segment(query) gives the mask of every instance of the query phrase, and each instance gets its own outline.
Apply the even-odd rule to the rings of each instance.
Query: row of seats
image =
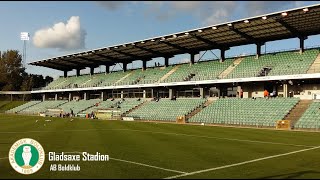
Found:
[[[172,121],[176,121],[177,116],[183,116],[188,114],[194,110],[196,108],[202,105],[206,100],[204,99],[179,99],[179,97],[176,101],[167,99],[161,99],[158,101],[150,101],[145,103],[144,105],[128,114],[128,116],[130,116],[143,120],[153,120]]]
[[[49,109],[61,109],[65,113],[71,113],[71,109],[76,116],[79,113],[88,113],[95,112],[99,109],[110,108],[115,108],[121,111],[121,114],[128,112],[131,109],[137,106],[145,101],[145,99],[131,98],[129,99],[115,99],[112,101],[109,99],[102,102],[101,99],[81,100],[74,100],[69,102],[66,100],[58,100],[54,101],[50,100],[44,101],[31,101],[27,103],[7,111],[7,113],[31,114],[36,114],[40,113],[45,112]]]
[[[19,113],[26,114],[37,114],[43,112],[44,112],[48,109],[53,108],[55,108],[63,104],[69,102],[65,100],[58,100],[56,101],[44,101],[40,103],[34,105],[19,112]]]
[[[234,78],[255,77],[259,76],[259,74],[263,68],[271,68],[271,70],[268,74],[264,74],[269,76],[280,75],[301,74],[305,74],[316,58],[319,53],[319,49],[313,49],[309,50],[306,50],[303,54],[299,54],[297,51],[293,52],[283,52],[263,55],[257,59],[253,56],[249,56],[244,58],[240,64],[225,78]]]
[[[159,67],[149,68],[143,71],[141,69],[133,70],[132,69],[132,74],[123,80],[118,83],[117,85],[124,85],[143,84],[148,84],[158,82],[160,79],[162,77],[170,71],[173,67],[171,66],[167,67]]]
[[[115,101],[107,100],[106,101],[102,101],[98,103],[97,103],[93,106],[81,112],[82,113],[87,113],[85,114],[98,111],[99,109],[103,109],[113,107],[111,106],[116,106],[116,102]]]
[[[207,107],[203,109],[193,117],[189,119],[189,122],[198,123],[203,123],[226,124],[246,125],[265,126],[275,126],[275,122],[284,118],[286,115],[299,100],[298,98],[273,98],[267,99],[263,98],[251,99],[225,98],[227,99],[222,98],[217,100],[211,104]]]
[[[100,99],[91,99],[89,100],[77,100],[71,101],[67,103],[63,104],[62,105],[57,108],[59,108],[63,110],[63,112],[67,113],[71,113],[71,110],[73,110],[73,113],[76,114],[77,114],[82,111],[88,108],[97,105],[95,104],[100,102]]]
[[[113,108],[120,110],[122,114],[127,113],[132,109],[145,102],[141,107],[132,111],[127,115],[137,118],[135,119],[150,120],[175,121],[178,116],[185,116],[204,104],[207,99],[195,98],[178,98],[177,100],[161,99],[158,101],[146,101],[146,99],[129,98],[125,99],[118,99],[101,101],[100,99],[82,100],[69,102],[64,100],[50,101],[32,101],[7,111],[5,113],[37,114],[51,108],[61,109],[66,113],[71,113],[71,108],[75,114],[96,112],[98,109]],[[191,123],[205,123],[220,124],[273,127],[274,127],[277,120],[282,120],[299,101],[299,98],[272,98],[268,99],[264,98],[249,99],[243,98],[220,98],[204,108],[187,121]],[[295,128],[300,128],[315,129],[320,128],[320,101],[313,101],[305,112],[295,125]]]
[[[31,101],[29,102],[28,102],[24,104],[14,108],[6,111],[6,113],[17,113],[27,108],[35,105],[41,102],[42,101]]]
[[[121,114],[127,113],[129,110],[137,106],[145,101],[144,99],[141,99],[139,102],[137,98],[131,98],[129,99],[124,100],[126,101],[121,101],[121,104],[117,104],[119,105],[118,107],[120,108]]]
[[[309,106],[309,107],[302,116],[299,120],[295,125],[295,128],[307,128],[316,129],[320,128],[320,101],[313,101]]]
[[[301,74],[306,73],[307,71],[314,61],[319,53],[319,49],[313,49],[309,50],[306,50],[302,55],[297,52],[284,52],[262,55],[259,59],[255,59],[255,56],[249,56],[244,58],[238,66],[225,77],[226,79],[232,78],[255,77],[260,76],[261,71],[265,68],[270,68],[271,71],[263,74],[269,76],[278,75]],[[72,76],[65,78],[61,77],[47,85],[44,89],[59,89],[70,88],[91,87],[119,85],[126,85],[141,84],[156,83],[170,71],[175,67],[173,65],[168,67],[159,67],[147,68],[144,72],[140,69],[133,70],[129,70],[125,72],[119,71],[106,74],[84,75],[78,76]],[[198,62],[192,65],[188,64],[181,64],[178,69],[161,82],[179,82],[193,80],[209,80],[218,79],[219,75],[230,66],[232,66],[235,59],[234,58],[230,58],[221,63],[217,60]]]
[[[226,69],[232,64],[234,59],[227,59],[222,63],[220,63],[219,60],[210,61],[198,62],[192,65],[188,64],[183,64],[171,75],[164,81],[166,82],[179,82],[187,80],[207,80],[218,79],[218,76]],[[193,75],[192,77],[189,75]]]

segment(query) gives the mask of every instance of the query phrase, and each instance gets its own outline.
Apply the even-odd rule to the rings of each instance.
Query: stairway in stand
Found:
[[[145,104],[146,103],[150,101],[150,99],[145,99],[143,102],[136,106],[132,108],[126,112],[122,114],[122,116],[126,116],[127,115],[133,111],[139,108]]]
[[[158,82],[158,83],[162,82],[167,78],[178,69],[180,65],[176,65],[175,67],[162,77],[160,79]]]
[[[119,81],[117,81],[113,84],[116,85],[120,82],[122,81],[128,77],[133,73],[133,71],[131,72],[118,80]]]
[[[233,64],[232,64],[226,69],[218,76],[220,80],[221,79],[222,79],[228,76],[237,66],[238,65],[239,65],[244,58],[242,57],[237,58],[236,60],[234,60]]]
[[[187,115],[186,116],[186,122],[188,122],[187,120],[189,119],[199,112],[204,108],[208,106],[214,102],[214,101],[218,99],[216,98],[209,98],[204,104],[200,106],[195,109],[190,113]]]
[[[300,100],[290,111],[285,117],[284,120],[290,120],[291,124],[291,126],[294,126],[296,123],[308,108],[309,106],[312,102],[312,100]]]
[[[317,57],[313,63],[310,67],[308,71],[306,72],[309,74],[316,73],[320,73],[320,52]]]

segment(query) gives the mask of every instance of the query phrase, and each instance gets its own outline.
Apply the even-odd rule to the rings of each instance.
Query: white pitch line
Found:
[[[130,131],[143,132],[159,134],[173,135],[177,135],[193,137],[205,138],[212,139],[216,139],[234,141],[244,142],[259,143],[267,144],[284,145],[290,146],[305,147],[316,147],[314,146],[304,145],[298,144],[294,144],[282,143],[266,141],[249,140],[243,139],[227,138],[219,137],[207,136],[197,135],[178,133],[171,133],[161,132],[147,131],[131,129],[85,129],[81,130],[63,130],[58,132],[74,132],[93,131]],[[57,133],[57,131],[26,131],[24,132],[0,132],[0,134],[4,134],[9,133],[9,134],[16,133],[39,133],[41,132],[48,133],[52,132]]]
[[[302,147],[316,147],[314,146],[303,145],[297,144],[279,143],[275,142],[262,141],[252,140],[239,139],[229,138],[215,137],[211,136],[193,135],[191,134],[175,133],[157,132],[149,131],[135,130],[129,129],[122,129],[125,130],[131,131],[146,132],[159,134],[176,135],[186,136],[195,137],[206,138],[213,139],[217,139],[233,141],[251,142],[258,143],[273,144],[282,145],[286,145]],[[121,130],[120,128],[119,130]]]
[[[196,174],[198,174],[206,172],[218,170],[241,165],[246,164],[247,164],[251,163],[268,159],[270,159],[278,157],[285,156],[302,152],[307,151],[308,151],[320,148],[320,146],[316,146],[316,147],[309,148],[295,151],[290,152],[276,155],[269,156],[262,158],[260,158],[252,160],[242,162],[228,165],[218,167],[207,169],[196,171],[179,175],[168,177],[163,179],[171,179],[188,176]]]
[[[108,158],[116,161],[118,161],[125,162],[134,164],[148,167],[155,168],[155,169],[159,169],[172,172],[178,173],[185,174],[186,172],[175,170],[164,168],[159,167],[151,165],[140,163],[132,161],[122,160],[123,159],[111,158],[112,157]]]
[[[164,168],[156,166],[146,164],[137,162],[131,161],[115,158],[113,158],[109,157],[109,159],[113,160],[118,161],[134,164],[138,165],[152,168],[157,169],[163,170],[167,171],[172,172],[183,174],[188,173],[186,172],[170,169]],[[66,153],[73,153],[82,154],[81,152],[75,151],[73,152],[63,152]],[[8,159],[8,157],[2,157],[4,158],[0,158],[0,160],[3,159]],[[60,153],[55,153],[58,154],[62,154]],[[47,153],[46,155],[48,155]]]
[[[172,172],[183,174],[188,172],[186,172],[175,170],[169,169],[155,166],[142,163],[131,161],[121,159],[109,157],[109,159],[113,160],[118,161],[129,163],[138,165],[143,166],[149,167],[152,168],[159,169]],[[64,152],[67,153],[74,153],[83,154],[80,152],[77,151],[73,152]]]

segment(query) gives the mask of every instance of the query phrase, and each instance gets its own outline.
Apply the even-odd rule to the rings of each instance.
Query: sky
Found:
[[[30,40],[26,42],[27,53],[26,58],[27,63],[49,58],[77,52],[131,42],[193,29],[239,19],[315,4],[319,4],[320,1],[77,1],[16,1],[12,2],[8,1],[0,1],[0,18],[2,24],[0,30],[0,51],[4,51],[10,49],[23,50],[23,43],[20,38],[20,32],[29,32],[30,36]],[[269,51],[287,50],[299,47],[299,40],[297,38],[279,41],[268,42],[262,48],[262,52]],[[56,78],[63,75],[63,72],[47,68],[35,66],[27,65],[26,70],[28,73],[39,74]],[[226,56],[230,57],[242,54],[253,54],[256,49],[254,45],[247,45],[245,46],[233,47],[226,52]],[[320,45],[320,35],[308,37],[304,46],[316,46]],[[213,50],[206,53],[201,59],[215,59],[220,56],[220,50]],[[187,62],[190,56],[186,54],[176,56],[170,60],[170,63]],[[128,65],[128,69],[141,67],[142,61],[137,61]],[[164,63],[162,58],[156,58],[146,64],[151,67],[156,62]],[[94,72],[104,71],[104,67],[96,68]],[[88,69],[80,71],[82,73],[89,73]],[[76,71],[72,71],[67,75],[73,75]],[[110,67],[115,70],[121,67]],[[201,51],[200,56],[205,53]]]

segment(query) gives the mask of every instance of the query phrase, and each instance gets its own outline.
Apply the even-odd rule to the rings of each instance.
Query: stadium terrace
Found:
[[[34,100],[5,112],[9,113],[39,115],[43,116],[74,117],[136,121],[155,121],[179,123],[242,126],[254,127],[317,130],[320,126],[316,114],[319,114],[320,102],[320,87],[319,83],[320,73],[320,47],[305,48],[304,41],[310,36],[320,34],[320,4],[313,5],[234,21],[143,40],[66,55],[32,62],[30,65],[46,67],[63,71],[65,76],[60,77],[44,87],[30,91]],[[293,50],[265,53],[261,53],[261,46],[270,41],[281,40],[291,38],[297,38],[300,46]],[[256,54],[225,58],[225,52],[232,47],[249,44],[256,44]],[[221,53],[218,59],[204,60],[195,58],[200,52],[219,48]],[[170,58],[175,55],[189,53],[190,57],[189,63],[170,64]],[[147,62],[158,57],[164,57],[164,62],[153,67],[146,67]],[[128,69],[126,65],[137,60],[142,60],[142,67],[137,69]],[[110,66],[121,63],[124,69],[117,71],[110,71]],[[106,66],[105,72],[95,74],[94,69],[102,65]],[[80,70],[90,67],[90,74],[80,74]],[[76,70],[76,76],[68,76],[68,71]],[[253,113],[248,113],[248,108]]]

